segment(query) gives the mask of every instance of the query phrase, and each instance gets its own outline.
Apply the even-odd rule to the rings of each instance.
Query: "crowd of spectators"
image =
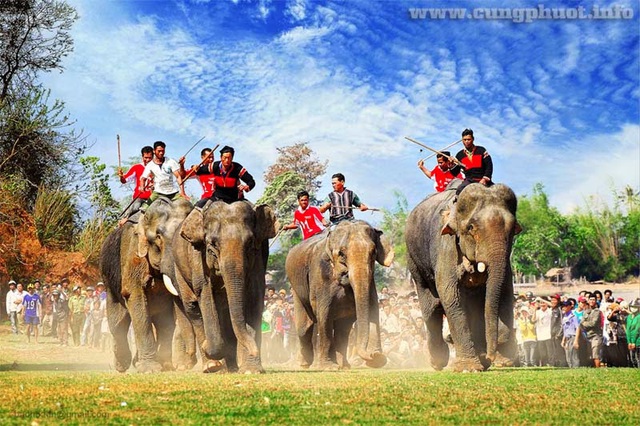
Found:
[[[35,343],[39,343],[39,337],[51,337],[61,346],[68,346],[70,341],[73,346],[84,346],[104,351],[110,349],[111,340],[106,317],[106,296],[105,287],[102,282],[98,282],[96,286],[81,286],[77,284],[70,288],[70,281],[64,277],[59,284],[43,284],[37,279],[27,285],[28,291],[24,290],[22,283],[17,283],[13,280],[9,281],[9,289],[6,295],[5,304],[7,314],[11,324],[11,332],[16,335],[24,334],[29,342],[33,333]]]
[[[600,291],[582,292],[576,298],[555,294],[549,297],[535,296],[530,292],[517,296],[514,305],[514,330],[518,347],[516,366],[526,367],[545,366],[576,368],[582,366],[639,367],[640,341],[640,298],[629,302],[619,297],[615,298],[610,290],[606,290],[603,295]],[[384,287],[379,294],[379,315],[382,349],[391,368],[422,368],[428,366],[428,351],[426,345],[426,329],[416,292],[407,292],[403,296]],[[296,363],[297,351],[292,295],[283,289],[277,290],[268,286],[265,298],[265,309],[263,317],[263,356],[267,363]],[[350,339],[349,363],[359,366],[362,362],[352,349],[356,339],[353,334]],[[443,331],[444,338],[450,345],[451,360],[456,356],[445,316]]]

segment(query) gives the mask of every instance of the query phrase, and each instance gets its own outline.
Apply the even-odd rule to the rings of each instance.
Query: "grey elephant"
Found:
[[[173,369],[172,360],[172,340],[175,327],[174,310],[175,297],[171,295],[163,283],[161,271],[162,265],[171,262],[170,245],[173,234],[192,209],[191,203],[183,198],[173,202],[160,198],[149,206],[145,214],[135,216],[140,218],[138,223],[129,221],[109,234],[103,244],[100,257],[100,269],[107,292],[107,316],[109,327],[114,339],[115,369],[120,372],[126,371],[131,365],[132,357],[127,338],[131,323],[133,327],[137,353],[134,359],[134,365],[139,372],[154,372]]]
[[[242,201],[229,204],[220,201],[207,204],[201,209],[196,208],[184,221],[173,239],[173,250],[175,266],[175,287],[195,333],[196,340],[205,357],[211,360],[224,359],[228,370],[233,371],[259,373],[264,372],[260,356],[261,336],[261,320],[264,307],[265,277],[269,249],[268,239],[273,238],[279,225],[271,208],[265,205],[253,206],[250,202]]]
[[[313,365],[319,369],[329,369],[348,368],[347,349],[349,336],[352,326],[356,321],[356,349],[359,356],[371,367],[381,367],[386,364],[386,358],[382,352],[380,337],[378,298],[374,280],[374,261],[386,267],[393,262],[394,250],[382,233],[363,221],[343,221],[333,227],[302,242],[291,249],[286,260],[286,273],[292,287],[294,299],[295,323],[301,346],[301,367],[307,368]],[[313,344],[314,324],[318,334],[315,350]]]
[[[455,214],[448,215],[454,191],[445,191],[429,197],[416,206],[407,219],[405,234],[408,256],[408,266],[416,286],[427,329],[428,343],[432,366],[439,370],[448,365],[449,349],[442,336],[443,314],[447,318],[456,352],[455,371],[481,371],[492,365],[510,365],[515,352],[515,340],[513,334],[513,289],[510,258],[514,236],[522,230],[516,220],[517,198],[510,188],[502,184],[486,187],[480,184],[472,184],[461,192],[455,205]],[[506,337],[499,338],[499,330],[506,333]]]

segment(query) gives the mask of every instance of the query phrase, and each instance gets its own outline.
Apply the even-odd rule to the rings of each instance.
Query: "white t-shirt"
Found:
[[[148,178],[152,173],[154,177],[154,192],[164,195],[168,195],[173,194],[179,191],[179,186],[173,173],[180,170],[178,162],[170,158],[165,157],[164,162],[159,165],[152,161],[148,163],[142,175],[143,178]]]
[[[535,323],[536,327],[536,336],[538,341],[551,340],[551,319],[552,313],[550,308],[548,308],[544,311],[540,309],[536,311],[536,319]]]

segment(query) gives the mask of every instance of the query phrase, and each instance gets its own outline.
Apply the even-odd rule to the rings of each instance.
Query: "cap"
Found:
[[[86,286],[86,291],[94,291],[94,287],[90,286],[88,286],[87,288]]]
[[[555,299],[559,301],[561,300],[561,295],[557,293],[552,295],[549,297]]]
[[[16,285],[16,282],[14,280],[10,280],[8,283],[10,285]]]
[[[55,289],[57,290],[53,290],[52,293],[54,295],[58,295],[60,294],[59,290]]]
[[[98,282],[96,285],[96,287],[102,286],[103,287],[106,285],[102,282]]]
[[[572,302],[568,300],[561,303],[562,308],[563,307],[570,307],[574,304],[570,303]]]
[[[35,286],[32,284],[28,284],[27,286],[27,290],[34,289],[35,289]]]
[[[584,296],[580,296],[579,298],[578,296],[578,302],[582,302],[586,303],[587,301],[587,300]]]
[[[74,293],[76,290],[80,290],[81,287],[79,285],[75,285],[73,288]]]
[[[65,277],[61,279],[61,283],[68,282],[69,282],[69,279]]]
[[[34,285],[37,281],[37,283],[40,283],[40,280],[39,279],[35,279],[34,281]]]
[[[618,303],[619,303],[623,301],[624,299],[622,297],[618,297],[618,298],[614,300]]]

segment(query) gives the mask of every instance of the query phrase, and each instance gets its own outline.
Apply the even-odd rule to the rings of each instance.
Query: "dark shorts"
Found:
[[[39,325],[40,321],[38,316],[33,316],[25,315],[25,324],[38,325]]]

